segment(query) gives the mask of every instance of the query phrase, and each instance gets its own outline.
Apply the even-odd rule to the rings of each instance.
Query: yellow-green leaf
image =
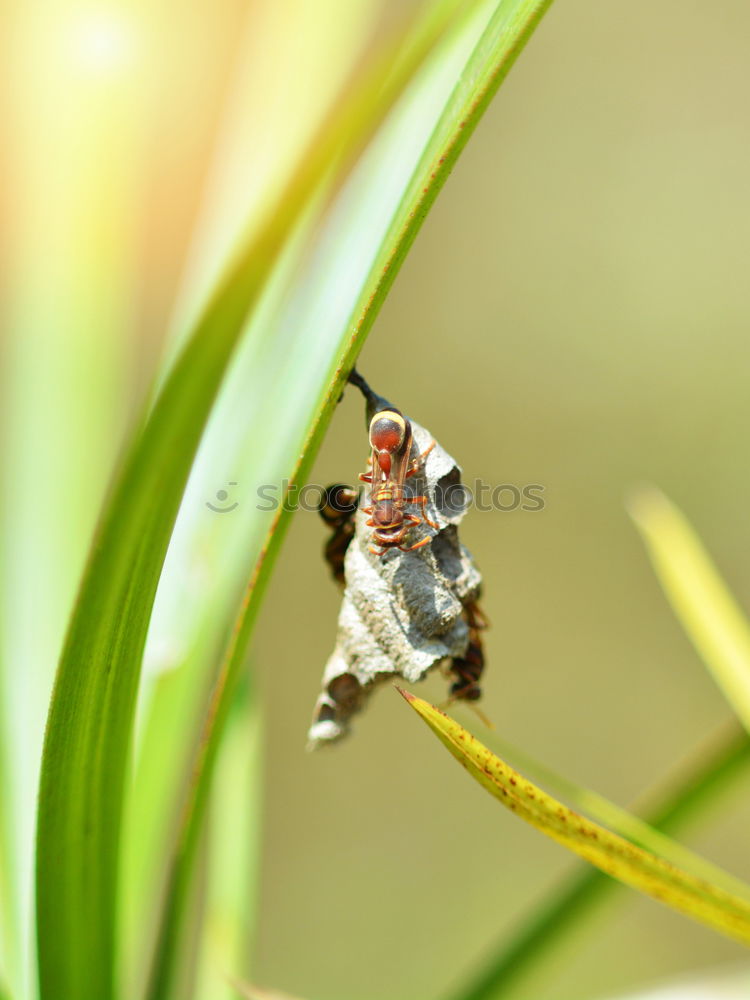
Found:
[[[535,760],[528,754],[503,740],[492,730],[486,737],[488,748],[496,755],[521,768],[530,781],[543,787],[595,821],[640,847],[678,866],[734,895],[743,896],[746,886],[743,882],[657,829],[654,824],[641,818],[636,811],[623,808],[596,792],[558,774],[549,767]],[[713,741],[704,743],[695,754],[695,765],[704,768],[716,753]],[[732,727],[732,734],[739,734],[738,745],[748,744],[743,730]]]
[[[681,511],[658,489],[651,487],[639,490],[631,499],[629,506],[630,513],[645,543],[658,578],[678,619],[719,686],[746,728],[750,731],[750,626],[745,615],[734,599],[697,535]]]
[[[482,786],[509,809],[547,835],[611,876],[719,932],[746,944],[750,944],[750,903],[715,886],[595,823],[550,796],[496,756],[455,721],[427,702],[405,691],[400,692],[453,755]]]

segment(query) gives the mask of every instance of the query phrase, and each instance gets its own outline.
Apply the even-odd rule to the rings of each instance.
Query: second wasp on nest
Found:
[[[467,549],[459,542],[457,527],[465,513],[465,496],[457,463],[426,430],[372,390],[356,372],[350,379],[364,393],[371,452],[368,470],[359,477],[369,487],[358,504],[355,492],[340,483],[327,489],[320,514],[333,531],[324,551],[335,578],[345,585],[335,648],[325,668],[323,682],[309,734],[311,748],[337,740],[348,732],[351,716],[360,711],[373,689],[384,681],[398,677],[416,683],[439,666],[451,675],[450,698],[476,701],[482,693],[479,684],[484,662],[480,632],[486,624],[477,604],[482,580]]]

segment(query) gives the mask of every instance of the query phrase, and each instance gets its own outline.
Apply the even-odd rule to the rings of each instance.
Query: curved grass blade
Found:
[[[304,483],[351,367],[430,208],[486,108],[552,0],[503,0],[481,6],[483,17],[447,104],[438,112],[435,128],[407,184],[342,333],[335,364],[327,373],[328,388],[315,408],[314,418],[297,453],[303,456],[289,476],[290,484]],[[185,823],[175,857],[171,889],[165,911],[162,935],[150,995],[153,1000],[165,995],[180,933],[179,917],[188,886],[217,751],[266,582],[288,525],[289,513],[282,502],[267,532],[252,572],[207,714],[199,758],[195,764],[196,783],[185,813]]]
[[[118,913],[119,975],[122,993],[142,997],[148,971],[150,949],[148,943],[155,935],[157,902],[164,893],[163,857],[165,844],[178,827],[181,798],[187,778],[176,778],[189,773],[190,753],[194,743],[188,741],[200,719],[199,702],[208,694],[208,684],[200,669],[200,656],[205,651],[200,648],[190,651],[179,667],[165,671],[156,678],[149,693],[147,710],[143,717],[132,768],[132,776],[125,793],[125,813],[123,819],[123,855],[120,865],[120,909]]]
[[[143,648],[158,580],[184,488],[206,421],[250,310],[258,300],[284,244],[335,163],[343,171],[381,121],[439,35],[426,36],[394,70],[390,58],[364,68],[323,123],[275,207],[245,245],[203,313],[128,450],[106,506],[74,611],[56,678],[47,725],[40,786],[37,838],[37,932],[41,997],[46,1000],[75,996],[76,1000],[108,1000],[114,993],[114,954],[117,869],[123,790]]]
[[[633,494],[627,507],[646,546],[657,576],[675,614],[720,688],[746,728],[750,732],[750,625],[716,568],[701,541],[681,511],[658,488],[643,488]]]
[[[572,930],[604,900],[624,886],[597,869],[585,865],[558,888],[550,892],[544,902],[522,925],[518,933],[509,940],[504,936],[495,949],[495,953],[478,975],[473,971],[469,979],[446,996],[451,1000],[496,1000],[511,995],[523,974],[537,967],[552,948],[560,945],[566,933]],[[702,817],[718,795],[735,779],[745,775],[750,761],[750,740],[745,732],[733,725],[728,732],[694,755],[693,764],[671,783],[668,792],[660,792],[661,803],[645,813],[647,822],[663,834],[675,834],[700,812]]]
[[[10,802],[0,791],[0,999],[9,994],[7,987],[2,987],[5,981],[17,981],[14,966],[14,958],[18,953],[18,930],[15,919],[13,875],[11,870],[10,823],[8,813]],[[0,733],[0,790],[7,789],[7,762],[5,733]]]
[[[404,697],[452,754],[481,785],[509,809],[542,832],[609,875],[722,934],[750,946],[750,902],[732,894],[644,849],[570,809],[533,784],[492,753],[460,725],[424,700],[400,689]]]
[[[635,844],[677,865],[731,893],[741,897],[748,892],[747,885],[721,868],[655,829],[653,824],[642,819],[633,811],[621,807],[597,793],[563,777],[502,740],[490,731],[486,737],[486,745],[493,753],[518,766],[532,780],[594,820]],[[738,740],[733,726],[732,748]],[[750,893],[746,898],[750,904]]]
[[[248,944],[257,907],[260,879],[260,825],[256,821],[262,796],[263,728],[257,699],[249,684],[240,687],[220,755],[209,810],[209,881],[205,925],[196,997],[231,1000],[235,995],[227,978],[228,972],[245,977],[250,975],[251,951]]]

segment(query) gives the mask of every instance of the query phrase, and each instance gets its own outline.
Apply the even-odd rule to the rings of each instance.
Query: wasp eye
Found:
[[[406,430],[404,418],[396,412],[386,411],[375,416],[371,422],[370,431],[370,440],[374,450],[395,453],[403,444],[406,434]]]

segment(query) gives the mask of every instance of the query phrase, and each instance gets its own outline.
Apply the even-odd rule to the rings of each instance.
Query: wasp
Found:
[[[361,509],[370,516],[366,526],[374,528],[372,540],[380,549],[370,545],[371,553],[382,556],[391,547],[407,552],[421,548],[432,540],[427,536],[409,547],[403,544],[411,527],[423,521],[438,531],[439,525],[428,518],[426,511],[427,495],[407,496],[404,489],[405,480],[417,474],[435,445],[435,440],[415,460],[411,460],[413,435],[410,421],[397,409],[390,406],[375,412],[370,422],[369,437],[371,448],[370,471],[358,475],[361,481],[371,484],[370,505]],[[422,517],[407,512],[403,509],[410,504],[421,504]]]
[[[333,484],[326,488],[318,508],[319,514],[327,526],[332,529],[332,533],[324,547],[324,557],[329,565],[334,578],[339,584],[344,584],[344,562],[346,553],[355,533],[354,516],[358,507],[358,496],[356,490],[344,484]]]
[[[464,615],[469,631],[469,640],[466,652],[463,657],[454,658],[448,672],[456,678],[450,689],[451,700],[478,701],[482,694],[479,682],[485,667],[484,652],[480,631],[488,626],[487,621],[476,602],[471,602],[464,609]]]
[[[372,540],[380,549],[370,546],[371,553],[382,556],[391,547],[411,552],[429,543],[429,536],[408,547],[403,544],[410,529],[423,521],[438,531],[440,526],[429,519],[426,513],[427,496],[407,496],[404,489],[405,480],[417,474],[425,459],[435,445],[434,439],[425,451],[412,461],[411,457],[413,438],[411,423],[398,408],[372,390],[366,381],[355,369],[349,374],[349,382],[357,386],[365,397],[369,422],[368,428],[370,448],[369,471],[360,474],[359,479],[370,484],[369,505],[361,509],[370,516],[366,526],[374,528]],[[404,508],[412,504],[422,504],[422,517],[406,512]]]

